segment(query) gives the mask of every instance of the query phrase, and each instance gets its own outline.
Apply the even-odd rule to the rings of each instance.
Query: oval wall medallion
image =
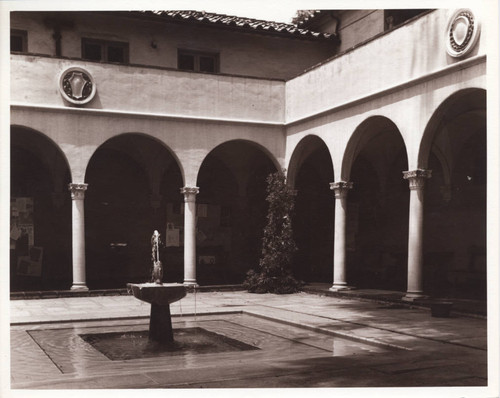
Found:
[[[74,104],[85,104],[91,101],[95,95],[96,91],[96,86],[90,73],[84,69],[79,67],[72,67],[63,71],[60,77],[59,84],[60,92],[64,99]]]
[[[478,19],[470,9],[460,9],[453,14],[448,23],[445,37],[447,53],[453,57],[462,57],[469,53],[475,47],[480,31],[480,24]]]

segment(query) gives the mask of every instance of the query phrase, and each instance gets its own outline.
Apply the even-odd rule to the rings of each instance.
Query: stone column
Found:
[[[431,170],[426,170],[418,169],[416,170],[403,172],[403,177],[409,181],[410,194],[409,217],[408,265],[407,288],[407,293],[403,300],[408,301],[413,301],[416,299],[426,297],[423,293],[423,220],[424,198],[424,192],[425,180],[431,177]]]
[[[353,288],[347,285],[346,276],[346,224],[347,202],[347,193],[353,186],[353,182],[347,182],[341,181],[339,182],[330,183],[330,189],[334,190],[335,198],[335,213],[334,236],[334,275],[333,286],[329,289],[332,291],[344,290]]]
[[[180,190],[184,197],[185,204],[184,209],[184,285],[189,286],[198,286],[196,279],[196,196],[199,192],[199,187],[184,187]]]
[[[71,193],[72,203],[72,244],[73,282],[71,290],[88,290],[86,283],[85,256],[85,229],[84,202],[85,192],[89,184],[81,183],[70,183],[68,187]]]

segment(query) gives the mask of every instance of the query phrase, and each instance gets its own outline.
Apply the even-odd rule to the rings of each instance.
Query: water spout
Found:
[[[163,276],[163,269],[162,264],[160,260],[160,255],[159,250],[161,243],[159,231],[155,230],[151,238],[152,252],[152,256],[153,268],[151,282],[161,285]]]

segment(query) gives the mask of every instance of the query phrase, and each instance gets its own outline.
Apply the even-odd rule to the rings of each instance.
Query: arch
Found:
[[[261,144],[251,140],[243,139],[233,139],[231,140],[223,141],[209,151],[203,159],[200,164],[200,168],[199,168],[197,176],[198,181],[199,172],[205,161],[210,155],[219,149],[229,144],[234,143],[242,143],[247,144],[255,148],[265,154],[268,159],[272,162],[276,170],[280,170],[281,166],[276,158],[269,149]]]
[[[292,268],[294,275],[298,278],[308,283],[317,282],[323,283],[333,281],[333,251],[334,233],[333,229],[334,221],[334,195],[330,188],[330,183],[334,181],[334,169],[331,154],[328,147],[322,139],[315,135],[306,135],[295,147],[290,160],[288,172],[288,184],[296,190],[295,209],[292,220],[293,234],[297,249],[293,259]]]
[[[426,125],[419,148],[418,161],[418,167],[423,169],[427,168],[429,156],[435,136],[442,126],[446,125],[448,121],[452,119],[456,116],[465,112],[481,111],[486,109],[486,90],[481,88],[467,88],[458,91],[452,94],[443,101],[434,112]]]
[[[167,145],[161,140],[151,135],[139,132],[126,132],[124,133],[118,134],[108,139],[100,145],[96,147],[89,157],[89,161],[85,169],[85,175],[87,175],[88,167],[92,158],[99,149],[113,141],[120,139],[124,137],[141,137],[151,141],[152,142],[159,144],[168,151],[175,161],[180,171],[184,185],[185,181],[185,175],[184,168],[180,160],[174,151]]]
[[[318,135],[307,135],[299,141],[299,142],[295,147],[289,162],[287,173],[287,179],[289,186],[294,187],[298,171],[305,160],[316,150],[326,150],[330,156],[331,160],[331,154],[325,142]],[[335,175],[334,171],[333,162],[331,164],[331,172],[333,176]]]
[[[35,140],[29,139],[23,139],[21,144],[25,145],[28,150],[32,152],[38,152],[40,148],[47,145],[56,150],[57,156],[61,157],[64,163],[65,168],[67,169],[70,174],[70,178],[71,180],[72,172],[71,167],[67,157],[65,153],[55,141],[47,135],[37,130],[21,125],[11,125],[11,137],[14,137],[13,135],[15,129],[22,133],[34,134]],[[53,159],[53,156],[48,156],[42,160],[47,164],[49,159]],[[13,139],[11,138],[11,147],[12,145]],[[16,138],[19,136],[16,134]]]
[[[432,170],[432,177],[425,182],[423,253],[423,288],[425,292],[434,296],[446,295],[454,297],[480,299],[486,299],[486,175],[487,171],[486,158],[487,151],[486,142],[487,137],[486,124],[486,90],[479,88],[468,88],[457,91],[446,98],[435,110],[427,123],[419,148],[418,164],[419,168]]]
[[[169,222],[175,222],[168,219],[175,210],[176,218],[176,229],[181,229],[183,225],[181,214],[182,197],[180,190],[184,183],[180,165],[177,158],[161,141],[145,134],[135,133],[125,133],[114,136],[106,141],[95,150],[87,165],[85,176],[85,180],[89,185],[85,195],[87,279],[89,288],[113,288],[125,286],[126,282],[147,282],[150,277],[150,238],[154,230],[158,230],[165,242]],[[163,276],[166,281],[181,281],[183,261],[180,241],[174,251],[165,249],[161,254],[162,261],[168,263],[169,272]]]
[[[360,123],[348,141],[342,162],[341,180],[353,182],[353,189],[347,194],[347,221],[346,242],[347,282],[361,288],[384,289],[402,291],[405,286],[407,270],[406,264],[407,252],[409,191],[408,184],[403,178],[402,172],[408,168],[408,156],[404,139],[394,122],[383,116],[372,116]]]
[[[71,180],[71,171],[66,156],[57,144],[43,133],[23,126],[13,125],[11,129],[11,154],[10,158],[11,184],[11,232],[14,237],[11,241],[10,272],[11,290],[31,290],[66,289],[71,282],[71,254],[72,250],[71,229],[71,198],[67,187]],[[35,262],[30,258],[33,250],[39,253]]]
[[[360,151],[368,145],[370,141],[376,138],[382,134],[388,134],[397,133],[403,144],[407,163],[408,161],[408,156],[404,139],[395,123],[385,116],[371,116],[363,121],[355,130],[351,136],[347,144],[342,161],[341,176],[341,180],[345,181],[349,181],[353,163]],[[389,151],[393,150],[390,148],[385,148]]]
[[[257,267],[261,248],[262,231],[265,224],[266,205],[266,179],[269,174],[279,169],[279,165],[262,146],[251,141],[238,139],[227,141],[215,147],[203,160],[198,172],[196,185],[200,188],[196,199],[197,207],[197,279],[200,284],[242,283],[246,273],[249,269]]]

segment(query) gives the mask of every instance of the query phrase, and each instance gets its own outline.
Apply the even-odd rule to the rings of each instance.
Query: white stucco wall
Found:
[[[352,134],[362,122],[372,116],[383,116],[395,123],[404,140],[408,156],[409,169],[417,168],[420,143],[427,123],[437,108],[447,97],[464,88],[486,88],[486,37],[483,31],[476,47],[466,60],[451,58],[445,51],[444,31],[453,10],[437,10],[287,82],[219,75],[200,74],[155,68],[124,66],[12,54],[12,101],[17,107],[12,120],[47,134],[65,146],[75,125],[82,136],[89,136],[92,144],[71,140],[66,154],[82,159],[72,168],[75,179],[83,179],[84,165],[98,145],[114,135],[126,132],[142,132],[159,138],[177,154],[185,171],[186,183],[195,183],[198,167],[206,153],[224,140],[247,139],[257,142],[269,150],[281,164],[287,166],[298,143],[307,135],[317,135],[325,141],[331,153],[336,179],[348,178],[348,170],[341,170],[345,150]],[[59,72],[75,63],[89,70],[98,85],[98,96],[84,108],[98,110],[94,114],[77,111],[64,102],[58,91]],[[51,118],[54,111],[60,121],[54,133]],[[73,154],[71,148],[80,146],[82,154]],[[30,114],[28,108],[49,107]]]
[[[384,31],[384,10],[344,10],[340,12],[341,23],[338,28],[338,33],[340,40],[339,52],[342,52],[357,44],[362,42]]]
[[[283,165],[285,152],[285,134],[282,126],[206,121],[198,121],[179,118],[145,117],[121,114],[105,113],[97,113],[91,110],[77,109],[63,109],[57,110],[20,107],[14,106],[11,113],[11,124],[31,128],[51,138],[60,148],[66,157],[70,166],[72,182],[84,182],[87,165],[95,150],[107,140],[123,133],[137,133],[144,134],[158,139],[169,149],[178,160],[186,186],[195,186],[199,169],[207,154],[217,146],[225,142],[237,139],[251,141],[263,147],[276,165]]]
[[[461,61],[448,55],[445,48],[445,33],[449,17],[456,10],[437,10],[353,50],[287,82],[286,87],[286,123],[295,121],[369,95],[383,91],[430,73],[435,72]],[[478,44],[468,58],[486,53],[486,39],[483,29]]]
[[[72,66],[82,67],[91,74],[97,87],[96,97],[89,103],[84,106],[87,108],[139,112],[228,119],[247,120],[262,122],[282,122],[284,118],[284,82],[280,81],[196,73],[157,69],[114,65],[80,61],[72,61],[55,58],[12,54],[11,59],[11,102],[35,105],[71,107],[63,98],[59,91],[59,79],[62,72]]]
[[[486,63],[482,62],[467,68],[461,69],[414,86],[403,88],[395,92],[360,103],[303,121],[292,124],[287,127],[287,147],[286,164],[288,165],[297,144],[308,135],[315,135],[321,138],[325,142],[331,153],[336,180],[348,180],[348,170],[342,170],[342,165],[344,154],[350,138],[361,123],[372,116],[382,116],[388,118],[396,125],[404,140],[408,157],[409,171],[418,168],[418,156],[423,133],[430,119],[438,107],[451,95],[463,89],[470,88],[479,88],[486,89]]]

